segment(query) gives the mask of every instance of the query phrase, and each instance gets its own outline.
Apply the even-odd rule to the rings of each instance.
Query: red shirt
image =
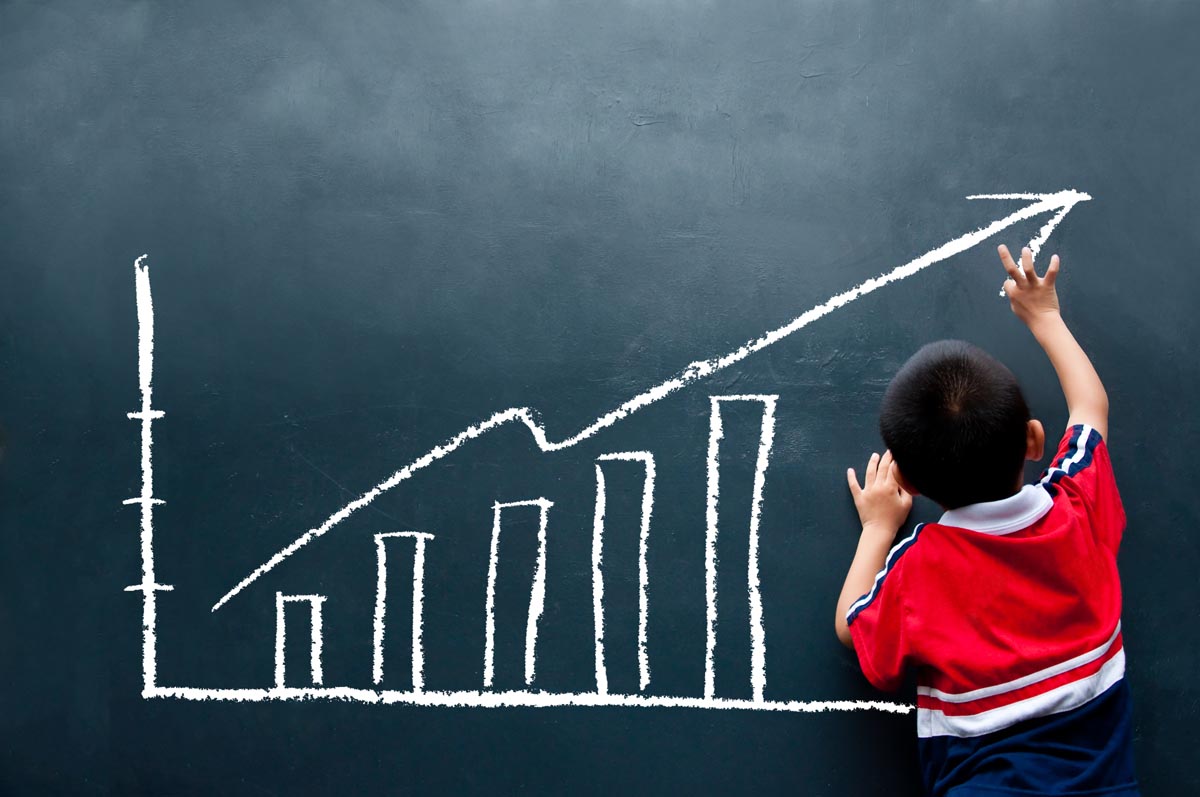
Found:
[[[1121,593],[1116,558],[1126,520],[1105,443],[1093,428],[1079,424],[1067,430],[1051,467],[1037,484],[1027,485],[1010,498],[948,510],[937,523],[924,524],[892,549],[870,592],[853,604],[846,618],[861,667],[871,684],[888,691],[899,687],[906,669],[916,674],[918,736],[924,740],[936,737],[983,738],[1024,721],[1079,709],[1123,680],[1124,653],[1120,629]]]

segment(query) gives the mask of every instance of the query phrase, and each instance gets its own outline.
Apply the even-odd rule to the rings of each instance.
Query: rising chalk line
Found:
[[[550,440],[536,410],[529,407],[513,407],[498,412],[477,424],[470,426],[402,468],[346,505],[275,554],[239,582],[212,606],[214,612],[288,557],[416,473],[458,449],[467,442],[503,425],[519,421],[527,428],[541,452],[553,452],[571,447],[643,408],[660,400],[680,389],[739,362],[747,357],[772,345],[836,310],[889,284],[899,281],[967,250],[1014,224],[1051,211],[1053,215],[1028,244],[1035,256],[1053,231],[1075,205],[1092,197],[1070,188],[1050,194],[1008,193],[969,195],[966,199],[1026,200],[1031,204],[990,224],[947,242],[913,260],[834,296],[783,325],[722,356],[693,362],[677,375],[628,400],[615,409],[601,416],[572,436],[559,441]]]

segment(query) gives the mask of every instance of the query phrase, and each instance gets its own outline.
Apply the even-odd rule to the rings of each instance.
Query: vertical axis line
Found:
[[[165,413],[154,409],[152,403],[154,316],[146,253],[135,259],[135,285],[138,326],[138,376],[141,405],[139,411],[127,413],[128,418],[140,421],[140,455],[141,489],[138,497],[122,501],[127,505],[140,505],[140,545],[142,573],[141,583],[125,588],[125,591],[140,591],[143,595],[142,628],[143,632],[143,698],[154,697],[157,687],[157,645],[156,592],[173,588],[156,582],[153,549],[153,506],[164,502],[153,496],[153,480],[152,449],[153,444],[152,425],[154,420],[164,417]]]

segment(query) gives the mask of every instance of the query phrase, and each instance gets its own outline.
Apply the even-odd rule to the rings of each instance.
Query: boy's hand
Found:
[[[872,454],[866,468],[864,486],[859,486],[853,467],[847,470],[848,484],[864,529],[878,530],[890,539],[903,524],[912,507],[912,496],[901,487],[893,471],[894,465],[892,454],[888,451],[881,457],[876,453]]]
[[[853,647],[853,640],[846,617],[851,604],[870,589],[876,575],[884,565],[888,551],[897,532],[907,517],[912,505],[912,496],[901,487],[897,478],[891,453],[887,450],[882,457],[876,453],[872,454],[866,468],[864,485],[860,487],[853,468],[847,470],[848,484],[863,526],[854,559],[849,569],[838,600],[835,618],[835,631],[840,641],[848,647]]]
[[[1060,313],[1055,284],[1060,265],[1059,257],[1054,254],[1044,276],[1038,277],[1034,268],[1031,250],[1027,247],[1022,249],[1020,267],[1016,264],[1005,245],[1000,245],[998,249],[1002,264],[1009,276],[1002,287],[1010,301],[1012,310],[1027,326],[1031,326],[1040,319],[1056,316]]]

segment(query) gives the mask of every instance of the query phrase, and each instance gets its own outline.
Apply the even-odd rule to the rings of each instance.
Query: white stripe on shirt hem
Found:
[[[917,694],[932,697],[947,703],[963,703],[994,696],[1022,688],[1072,670],[1099,659],[1110,650],[1121,630],[1121,624],[1119,620],[1114,631],[1107,641],[1095,649],[1025,676],[1006,682],[961,693],[947,693],[932,687],[917,686]]]
[[[1124,677],[1125,657],[1123,648],[1092,675],[1020,701],[971,715],[963,716],[947,715],[941,710],[917,708],[918,737],[952,736],[962,738],[976,737],[1001,730],[1024,720],[1068,711],[1084,705],[1120,681]]]

